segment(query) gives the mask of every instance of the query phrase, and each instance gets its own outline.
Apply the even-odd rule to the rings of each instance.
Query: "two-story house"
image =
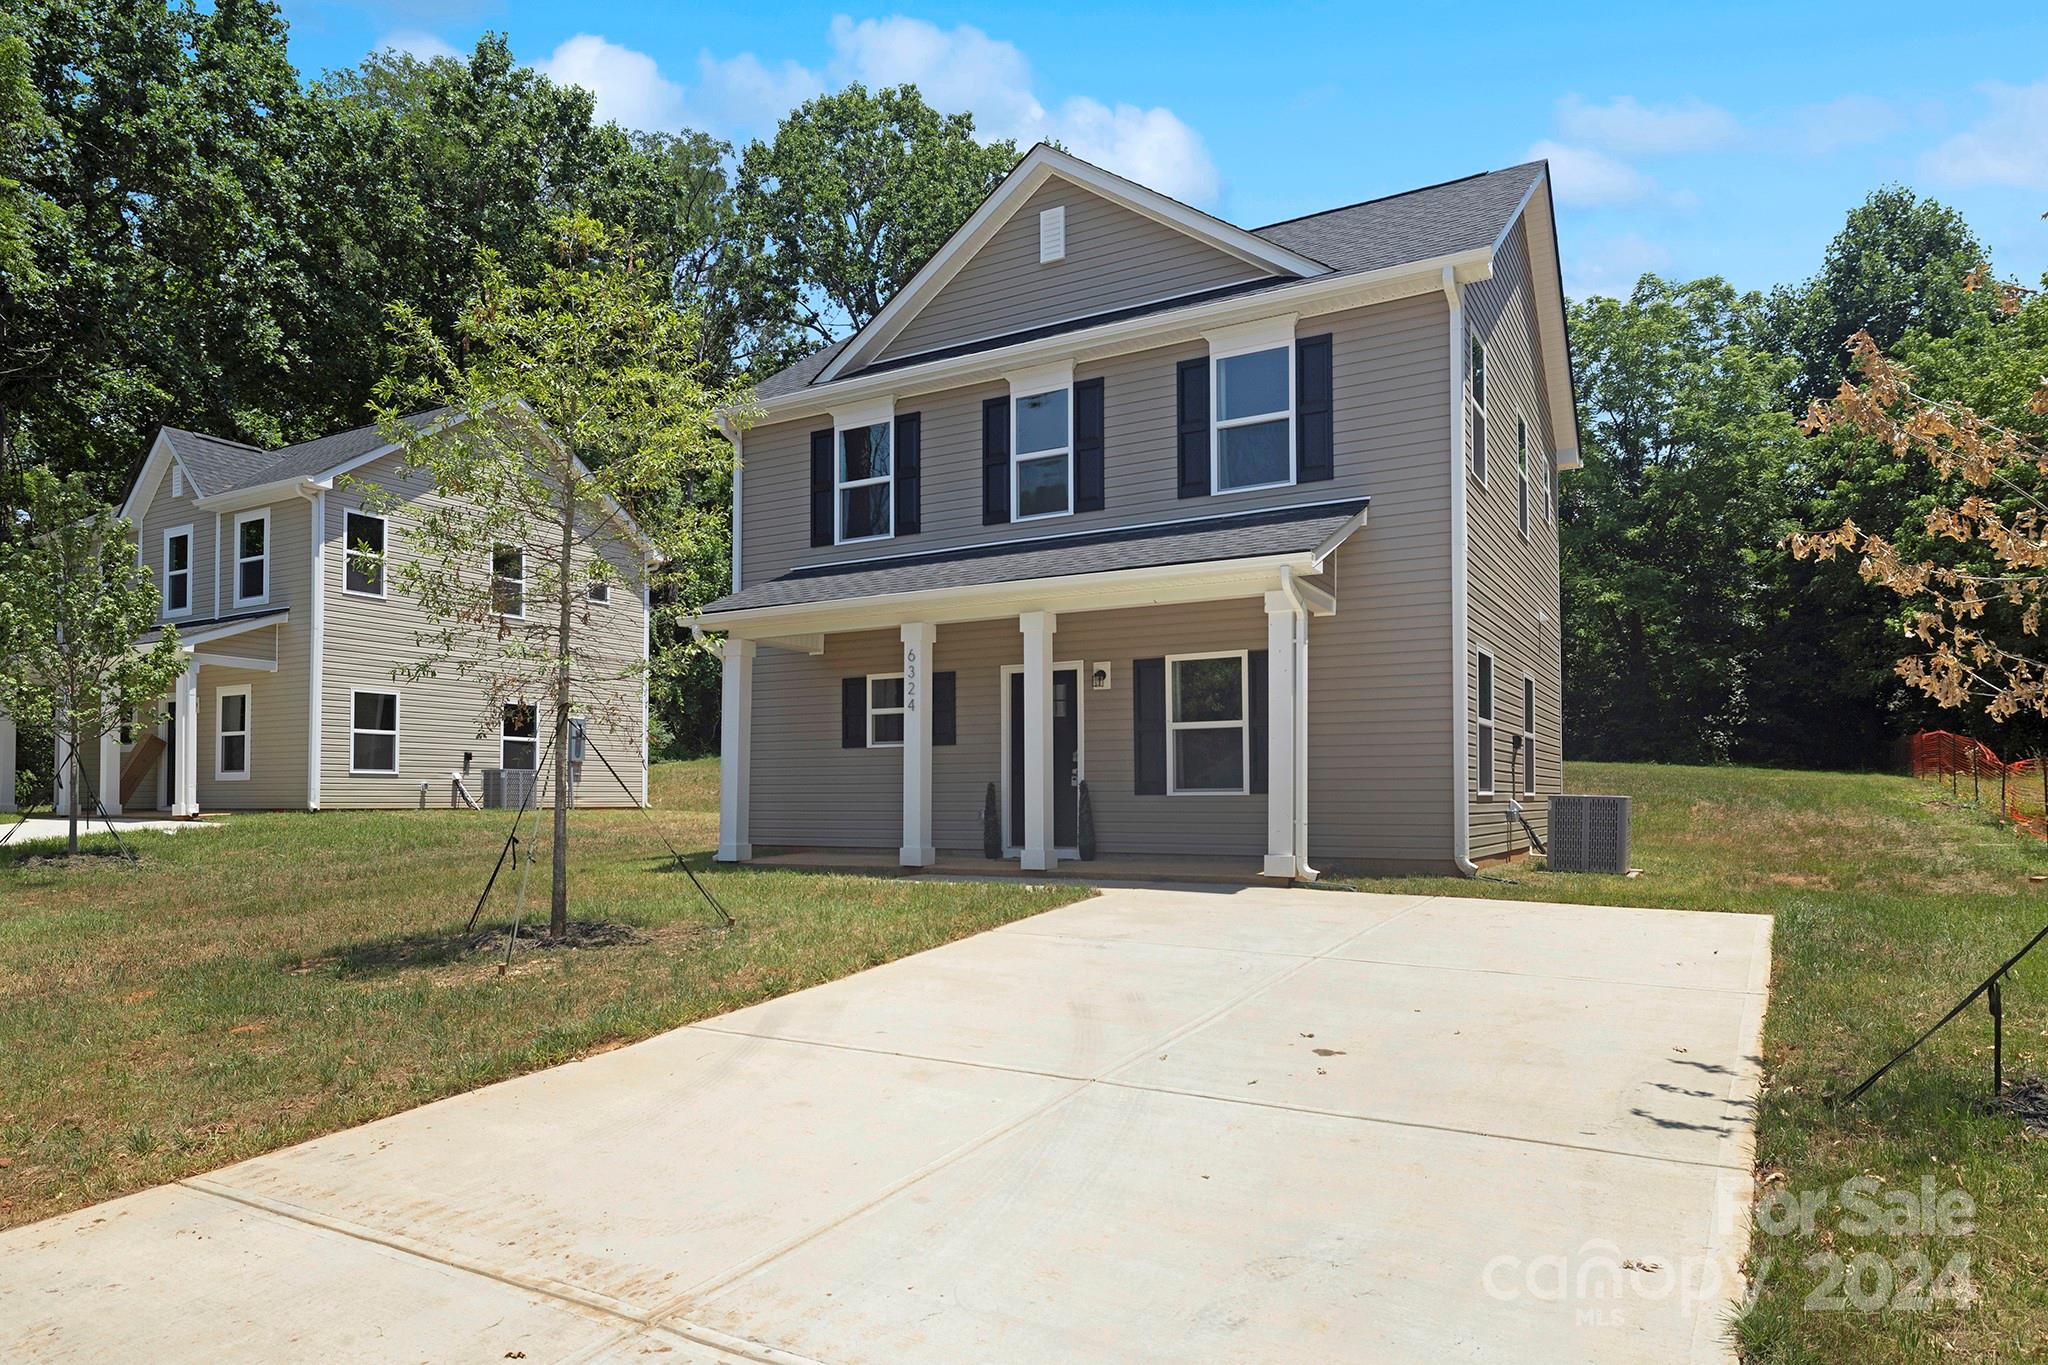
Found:
[[[724,631],[720,859],[744,861],[768,846],[897,849],[902,865],[930,866],[938,851],[981,848],[984,792],[995,783],[1005,846],[1030,871],[1075,856],[1083,780],[1101,853],[1244,857],[1273,878],[1312,879],[1317,868],[1456,869],[1527,847],[1509,812],[1519,802],[1538,831],[1562,773],[1556,471],[1578,464],[1571,373],[1547,166],[1535,162],[1246,231],[1046,146],[1037,146],[869,324],[760,384],[735,483],[733,592],[703,610],[703,627]]]
[[[535,769],[547,746],[544,697],[487,708],[485,683],[445,666],[430,678],[397,676],[431,652],[421,641],[443,626],[395,583],[392,569],[408,553],[405,530],[414,512],[438,498],[426,473],[406,467],[403,452],[372,425],[272,451],[170,427],[158,432],[120,504],[159,592],[161,621],[173,624],[189,664],[156,722],[105,739],[88,779],[111,812],[156,809],[182,817],[213,810],[411,807],[482,799],[484,768]],[[583,586],[572,639],[608,692],[572,748],[574,800],[581,805],[621,805],[645,800],[647,583],[652,546],[621,512],[591,543],[611,566]],[[478,575],[488,575],[508,617],[543,608],[527,601],[524,552],[519,545],[478,546]],[[617,781],[589,749],[593,741],[619,773]],[[448,418],[437,411],[410,420],[423,424]]]

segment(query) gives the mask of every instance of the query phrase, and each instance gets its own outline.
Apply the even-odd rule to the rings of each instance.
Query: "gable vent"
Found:
[[[1066,254],[1064,206],[1042,210],[1039,216],[1040,258],[1041,263],[1052,263],[1062,260]]]
[[[171,495],[174,499],[183,496],[183,477],[181,468],[174,464],[171,473],[170,483]]]

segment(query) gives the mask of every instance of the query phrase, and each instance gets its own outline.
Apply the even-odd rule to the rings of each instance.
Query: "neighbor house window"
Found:
[[[163,614],[167,616],[186,615],[191,611],[191,590],[193,529],[188,526],[166,531],[164,538]]]
[[[594,604],[605,604],[609,603],[610,584],[605,581],[594,581],[588,584],[586,591],[587,600]]]
[[[386,521],[382,516],[349,510],[345,516],[345,545],[344,590],[350,594],[377,597],[385,597]]]
[[[250,686],[245,684],[222,687],[217,694],[217,731],[215,776],[217,780],[244,780],[249,776]]]
[[[1471,461],[1472,472],[1477,481],[1483,485],[1487,477],[1486,405],[1485,384],[1485,347],[1478,338],[1472,337],[1469,346],[1469,370],[1468,379],[1471,438],[1472,442]]]
[[[900,746],[904,743],[905,727],[905,687],[903,674],[868,675],[868,744],[871,748]]]
[[[234,519],[233,542],[235,549],[235,605],[260,605],[268,601],[269,510],[240,514]]]
[[[501,768],[533,771],[538,765],[538,726],[537,708],[531,704],[515,702],[503,704],[501,723]]]
[[[1214,358],[1214,406],[1213,487],[1220,493],[1290,484],[1294,477],[1292,344]]]
[[[1020,396],[1013,403],[1015,429],[1013,445],[1013,500],[1017,520],[1069,514],[1072,510],[1071,425],[1070,388]]]
[[[357,689],[352,692],[351,758],[350,771],[357,774],[393,774],[399,771],[399,695],[395,692]]]
[[[1524,674],[1522,687],[1523,715],[1523,759],[1521,781],[1521,790],[1524,795],[1534,795],[1536,791],[1536,734],[1535,703],[1536,691],[1534,677]]]
[[[1493,795],[1495,782],[1494,767],[1495,714],[1494,705],[1494,658],[1484,649],[1477,652],[1477,760],[1478,794]]]
[[[524,596],[526,585],[523,550],[515,546],[499,544],[493,547],[492,564],[492,592],[493,610],[501,616],[518,619],[524,617]]]
[[[1527,427],[1525,419],[1518,415],[1516,425],[1517,460],[1519,484],[1518,507],[1518,521],[1521,534],[1526,540],[1530,531],[1530,508],[1531,490]]]
[[[841,543],[890,537],[893,533],[893,494],[892,423],[885,421],[841,430],[838,434],[839,449],[836,493],[838,521],[837,540]]]
[[[1171,794],[1243,794],[1247,789],[1249,750],[1247,655],[1242,652],[1214,655],[1169,657],[1170,683],[1169,738]]]

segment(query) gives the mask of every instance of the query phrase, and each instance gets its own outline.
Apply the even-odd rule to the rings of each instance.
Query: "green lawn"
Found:
[[[507,976],[497,974],[501,952],[465,952],[458,936],[503,840],[505,815],[445,812],[270,814],[222,817],[223,829],[129,836],[143,856],[139,867],[92,855],[70,866],[45,856],[57,846],[0,849],[0,1226],[18,1224],[195,1172],[827,980],[1075,899],[1083,889],[929,883],[783,872],[705,872],[705,880],[740,922],[722,934],[638,811],[577,812],[572,843],[575,914],[634,926],[640,941],[620,946],[517,953]],[[714,841],[716,764],[698,761],[655,768],[656,818],[681,849],[704,850]],[[535,866],[528,913],[545,921],[546,863]],[[494,919],[511,907],[509,878],[491,904]]]
[[[1899,777],[1573,763],[1566,774],[1571,790],[1633,796],[1634,879],[1555,875],[1521,868],[1496,872],[1511,883],[1424,878],[1362,882],[1368,889],[1772,913],[1777,917],[1757,1160],[1770,1189],[1821,1192],[1868,1173],[1894,1189],[1961,1187],[1975,1203],[1975,1232],[1965,1236],[1852,1235],[1838,1205],[1817,1217],[1812,1235],[1757,1233],[1750,1267],[1763,1289],[1740,1329],[1747,1358],[1775,1362],[2020,1361],[2048,1353],[2048,1139],[2030,1137],[2017,1122],[1975,1112],[1990,1082],[1990,1023],[1979,1003],[1849,1109],[1831,1107],[1828,1097],[1850,1087],[1935,1019],[2048,921],[2048,885],[2028,883],[2026,874],[2048,872],[2048,845],[2007,832],[1937,787]],[[1868,1252],[1884,1260],[1862,1262],[1864,1292],[1888,1279],[1902,1292],[1923,1255],[1937,1273],[1956,1253],[1967,1253],[1974,1300],[1913,1311],[1806,1307],[1812,1293],[1846,1299],[1814,1257],[1851,1259]],[[2048,944],[2006,992],[2007,1072],[2048,1073]]]

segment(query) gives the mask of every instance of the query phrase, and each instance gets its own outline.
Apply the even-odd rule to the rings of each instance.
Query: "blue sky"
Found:
[[[595,91],[601,113],[647,128],[699,127],[735,142],[766,133],[795,101],[853,79],[917,82],[940,107],[972,109],[984,133],[1059,138],[1072,150],[1248,226],[1546,155],[1552,159],[1569,291],[1622,292],[1643,269],[1684,277],[1718,273],[1749,289],[1808,276],[1849,208],[1878,184],[1899,181],[1961,209],[2003,273],[2038,284],[2048,257],[2048,5],[1861,5],[1577,6],[1566,19],[1483,0],[1414,13],[1377,6],[1289,6],[1260,11],[1198,4],[1117,6],[1050,0],[1028,8],[616,3],[576,6],[515,0],[285,0],[295,62],[310,75],[390,44],[423,53],[467,48],[484,29],[506,31],[518,56]]]

